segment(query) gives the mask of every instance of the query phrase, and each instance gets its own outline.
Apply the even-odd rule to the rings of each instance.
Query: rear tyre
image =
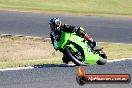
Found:
[[[98,61],[97,62],[98,65],[103,65],[107,63],[107,59],[105,58],[100,57]]]
[[[100,56],[99,60],[97,62],[98,65],[103,65],[107,63],[107,57],[105,53],[101,50],[101,53],[99,54]]]

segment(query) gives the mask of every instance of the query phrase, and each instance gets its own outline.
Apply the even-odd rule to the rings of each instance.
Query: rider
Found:
[[[62,23],[59,18],[52,18],[51,20],[50,18],[49,25],[51,29],[51,31],[50,35],[52,43],[55,49],[57,50],[57,48],[55,48],[55,45],[53,37],[54,36],[58,38],[56,39],[61,39],[57,37],[60,37],[61,33],[63,32],[67,32],[71,33],[75,32],[78,36],[82,37],[88,41],[92,49],[93,48],[96,46],[96,42],[86,33],[82,27],[68,26],[70,25],[64,24]]]
[[[57,45],[58,47],[57,40],[58,42],[61,36],[61,33],[64,32],[72,33],[75,32],[78,36],[82,37],[88,41],[90,46],[91,46],[92,50],[96,45],[96,42],[86,33],[82,27],[68,26],[70,25],[64,24],[62,23],[59,18],[52,18],[51,20],[50,18],[49,25],[51,29],[50,37],[54,48],[55,48],[56,51],[57,49]],[[67,58],[67,55],[63,54],[63,58],[62,59],[64,63],[69,64],[67,63],[71,61]],[[56,40],[54,40],[55,37]]]

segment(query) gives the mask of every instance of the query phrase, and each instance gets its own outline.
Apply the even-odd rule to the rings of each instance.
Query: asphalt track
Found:
[[[43,13],[19,12],[13,11],[0,11],[0,33],[12,34],[29,35],[39,36],[44,37],[48,37],[49,35],[49,30],[48,23],[50,18],[55,17],[60,17],[64,23],[71,24],[69,25],[81,26],[85,28],[86,32],[88,32],[91,36],[94,39],[99,42],[119,42],[128,43],[132,43],[132,18],[111,17],[95,16],[83,16],[67,15],[53,14],[55,15]]]
[[[132,88],[132,83],[128,84],[85,84],[84,86],[80,86],[76,81],[76,77],[77,67],[67,67],[61,66],[57,65],[59,66],[44,66],[40,68],[29,69],[25,70],[9,71],[4,71],[0,72],[0,88]],[[132,75],[132,60],[127,60],[125,61],[109,63],[103,66],[93,65],[89,65],[91,66],[84,67],[87,73],[90,74],[128,74]]]
[[[33,69],[20,70],[4,71],[0,71],[0,88],[132,88],[132,83],[128,84],[87,84],[83,86],[78,85],[75,79],[76,79],[76,75],[77,67],[69,67],[61,65],[46,65],[44,66],[37,66]],[[55,16],[61,17],[63,21],[69,24],[75,24],[79,26],[80,25],[84,26],[85,29],[86,27],[86,31],[90,33],[92,37],[98,41],[120,42],[132,43],[132,32],[131,28],[132,24],[132,19],[126,18],[106,17],[88,16],[82,16],[62,15],[54,15]],[[19,34],[25,35],[44,36],[48,36],[49,31],[47,30],[48,28],[48,21],[53,15],[47,14],[41,13],[29,13],[27,12],[23,13],[7,11],[0,11],[0,33]],[[92,65],[84,67],[89,74],[113,74],[111,73],[118,74],[128,74],[132,75],[132,60],[124,60],[126,61],[112,62],[102,66],[94,65]]]

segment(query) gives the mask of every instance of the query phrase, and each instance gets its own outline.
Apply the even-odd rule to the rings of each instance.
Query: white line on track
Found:
[[[112,60],[108,60],[108,64],[110,62],[115,62],[128,60],[132,60],[132,58],[121,58],[123,59],[118,59]]]

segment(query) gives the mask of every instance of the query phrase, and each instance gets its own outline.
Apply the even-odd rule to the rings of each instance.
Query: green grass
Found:
[[[105,51],[107,55],[109,60],[115,59],[128,58],[132,58],[132,44],[116,43],[111,43],[105,42],[107,43],[100,43],[97,45],[102,46],[104,47],[104,51]]]
[[[132,15],[132,0],[0,0],[0,8],[17,9],[35,10],[43,10],[56,11],[73,12],[81,13],[94,14],[108,14],[125,15]]]
[[[45,58],[47,57],[45,57],[41,59],[39,58],[26,58],[26,60],[22,60],[22,58],[20,61],[18,57],[18,60],[9,60],[8,58],[8,61],[1,61],[0,59],[0,69],[9,68],[21,67],[25,67],[38,65],[49,64],[62,64],[62,62],[61,57],[54,57],[54,60],[53,57],[48,58],[50,57]]]
[[[38,40],[29,38],[30,39],[26,38],[10,37],[5,38],[7,37],[1,37],[0,40],[0,68],[5,68],[20,67],[31,66],[35,65],[48,64],[57,64],[62,63],[61,56],[63,55],[60,53],[55,51],[52,46],[49,42],[44,42],[43,38],[42,40]]]

